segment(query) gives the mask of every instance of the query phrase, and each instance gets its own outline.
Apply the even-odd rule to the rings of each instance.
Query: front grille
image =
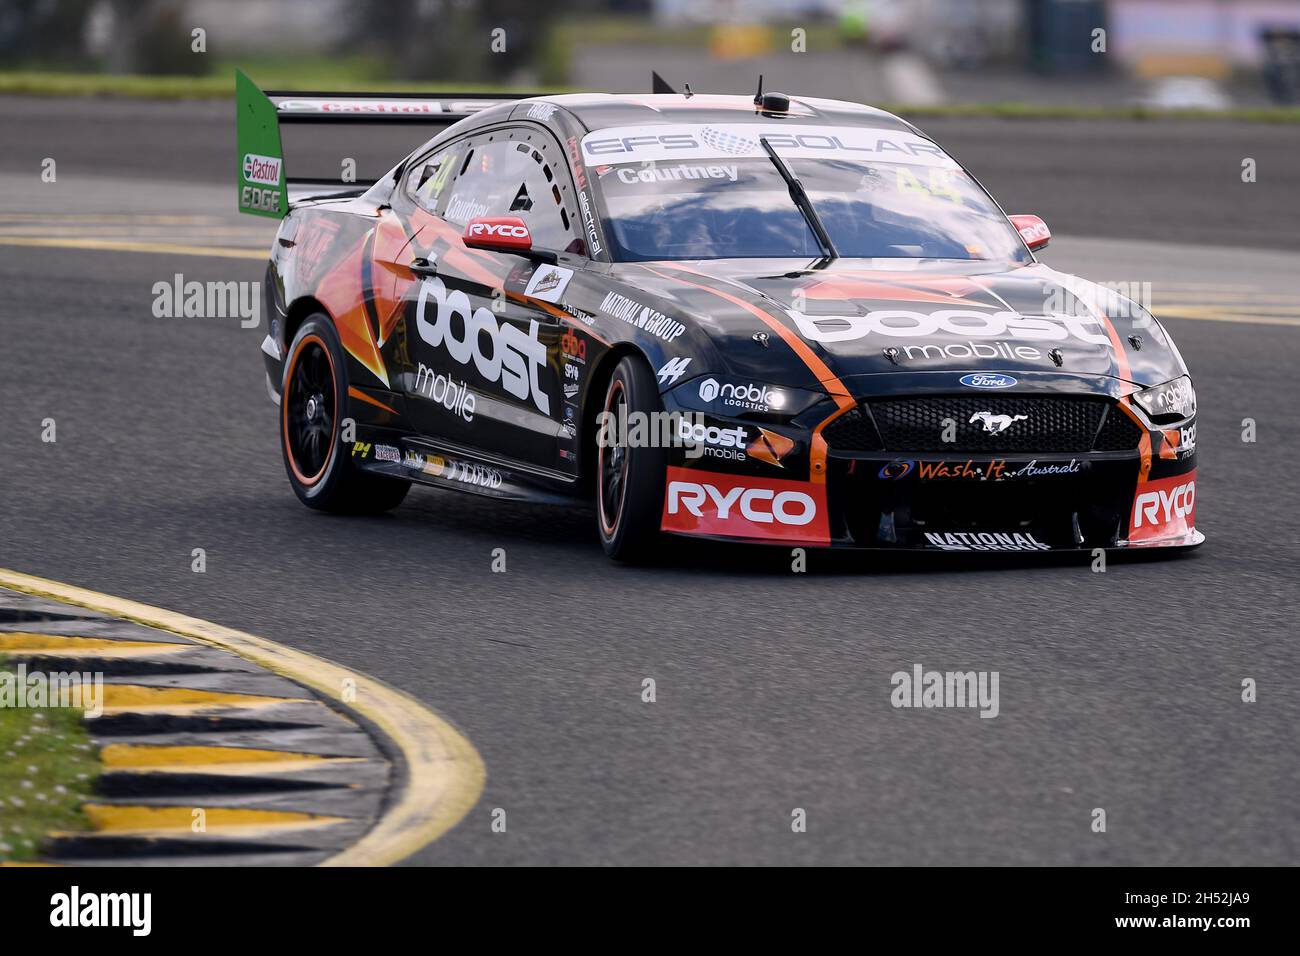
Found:
[[[973,397],[951,396],[870,401],[869,410],[885,449],[892,452],[990,452],[1003,454],[1024,453],[1080,453],[1092,450],[1109,402],[1099,399],[1007,395]],[[1012,422],[999,432],[987,431],[986,421],[990,419],[995,427],[1004,421],[1000,416],[1008,416]],[[828,433],[827,441],[834,450],[835,446]]]
[[[1095,451],[1127,451],[1137,448],[1143,432],[1139,425],[1117,406],[1112,406],[1108,409],[1094,445]]]
[[[860,406],[851,409],[833,420],[824,430],[823,436],[831,449],[841,451],[881,451],[881,442],[875,428]]]

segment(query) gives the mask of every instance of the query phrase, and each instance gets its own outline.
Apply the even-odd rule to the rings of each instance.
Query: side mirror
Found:
[[[479,217],[471,219],[467,224],[463,236],[463,243],[469,247],[526,255],[530,253],[532,247],[530,230],[519,217]]]
[[[1049,244],[1051,237],[1050,231],[1043,220],[1035,215],[1023,214],[1009,216],[1009,220],[1016,228],[1030,250],[1037,251],[1045,247]]]

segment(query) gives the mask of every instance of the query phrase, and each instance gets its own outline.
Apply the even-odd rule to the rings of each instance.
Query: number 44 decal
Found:
[[[690,357],[677,357],[671,359],[660,368],[657,374],[658,383],[664,386],[671,385],[679,379],[692,361]]]

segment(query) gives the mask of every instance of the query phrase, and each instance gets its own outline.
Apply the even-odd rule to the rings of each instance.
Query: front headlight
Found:
[[[1194,416],[1196,409],[1196,397],[1190,378],[1185,375],[1161,385],[1141,390],[1133,394],[1133,398],[1141,407],[1154,424],[1161,425],[1172,424]]]
[[[741,418],[749,416],[791,418],[805,410],[825,396],[807,390],[783,386],[774,386],[736,378],[717,376],[704,376],[693,379],[674,388],[670,394],[681,407],[731,418]]]

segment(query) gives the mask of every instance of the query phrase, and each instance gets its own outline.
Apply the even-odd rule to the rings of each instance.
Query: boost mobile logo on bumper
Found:
[[[541,413],[550,414],[549,398],[540,387],[539,373],[546,363],[546,349],[538,337],[539,323],[535,320],[530,321],[528,334],[506,320],[499,325],[494,314],[486,307],[472,308],[469,298],[461,291],[448,292],[441,278],[430,278],[421,283],[416,312],[416,325],[421,339],[434,349],[445,346],[448,356],[461,365],[472,364],[487,382],[499,382],[506,392],[521,400],[531,399]],[[436,317],[431,322],[426,316],[426,306],[431,295],[437,303]],[[464,338],[457,340],[452,331],[452,317],[459,317]],[[484,352],[485,342],[491,346]]]
[[[259,185],[274,186],[279,185],[282,159],[275,157],[263,156],[249,153],[244,155],[242,165],[243,176],[246,181]]]
[[[736,476],[669,466],[661,530],[708,535],[824,544],[829,543],[829,526],[824,486],[805,482]]]

